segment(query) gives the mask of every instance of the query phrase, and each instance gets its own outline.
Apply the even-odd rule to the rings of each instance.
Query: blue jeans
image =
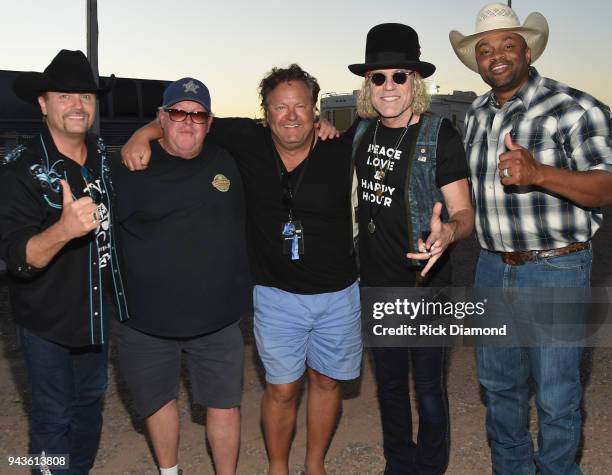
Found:
[[[375,375],[382,422],[384,455],[386,460],[385,475],[437,475],[445,472],[449,457],[449,428],[448,401],[444,378],[446,348],[420,348],[382,347],[371,349],[375,365]],[[411,362],[419,417],[418,435],[415,443],[413,439],[412,418],[409,390],[409,375]]]
[[[580,362],[583,349],[579,347],[551,347],[518,348],[484,347],[477,348],[477,362],[479,381],[487,389],[487,434],[491,444],[491,455],[494,474],[513,475],[535,475],[537,465],[542,475],[576,475],[582,473],[576,462],[576,455],[581,435],[581,410],[582,389],[580,381]],[[567,255],[533,261],[520,266],[504,265],[499,255],[482,250],[477,266],[475,286],[479,288],[494,288],[514,289],[512,294],[517,302],[514,311],[526,308],[519,288],[590,288],[592,251],[588,249]],[[538,453],[534,454],[531,436],[529,432],[528,397],[528,379],[531,374],[536,386],[536,404],[539,425],[538,440]],[[563,312],[562,308],[557,307],[553,312]]]
[[[87,474],[93,466],[99,443],[102,425],[102,406],[103,396],[107,386],[107,345],[72,348],[57,344],[38,336],[20,326],[17,331],[28,369],[31,392],[31,453],[40,454],[43,450],[47,455],[70,454],[70,469],[55,472],[62,474]]]

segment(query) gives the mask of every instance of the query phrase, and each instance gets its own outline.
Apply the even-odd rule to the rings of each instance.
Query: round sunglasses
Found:
[[[397,85],[401,85],[405,83],[409,77],[416,73],[413,71],[395,71],[391,76],[392,81]],[[382,86],[386,82],[387,78],[386,74],[378,72],[368,74],[369,81],[376,86]]]

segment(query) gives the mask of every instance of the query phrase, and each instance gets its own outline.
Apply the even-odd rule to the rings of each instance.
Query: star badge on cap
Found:
[[[190,81],[184,84],[183,85],[185,94],[191,92],[195,94],[197,94],[197,90],[200,86],[197,84],[192,80],[190,80]]]

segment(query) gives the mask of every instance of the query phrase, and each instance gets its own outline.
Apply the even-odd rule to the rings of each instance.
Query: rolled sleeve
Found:
[[[599,107],[591,107],[585,111],[569,130],[568,139],[565,143],[567,155],[574,160],[575,169],[580,171],[595,170],[601,170],[612,172],[612,147],[610,115],[609,110],[603,109]]]

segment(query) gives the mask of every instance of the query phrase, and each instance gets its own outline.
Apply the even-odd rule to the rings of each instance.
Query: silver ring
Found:
[[[503,177],[511,177],[510,172],[509,174],[509,170],[508,168],[504,168],[502,173]]]
[[[430,249],[428,252],[429,258],[433,257],[432,256],[432,253]]]

